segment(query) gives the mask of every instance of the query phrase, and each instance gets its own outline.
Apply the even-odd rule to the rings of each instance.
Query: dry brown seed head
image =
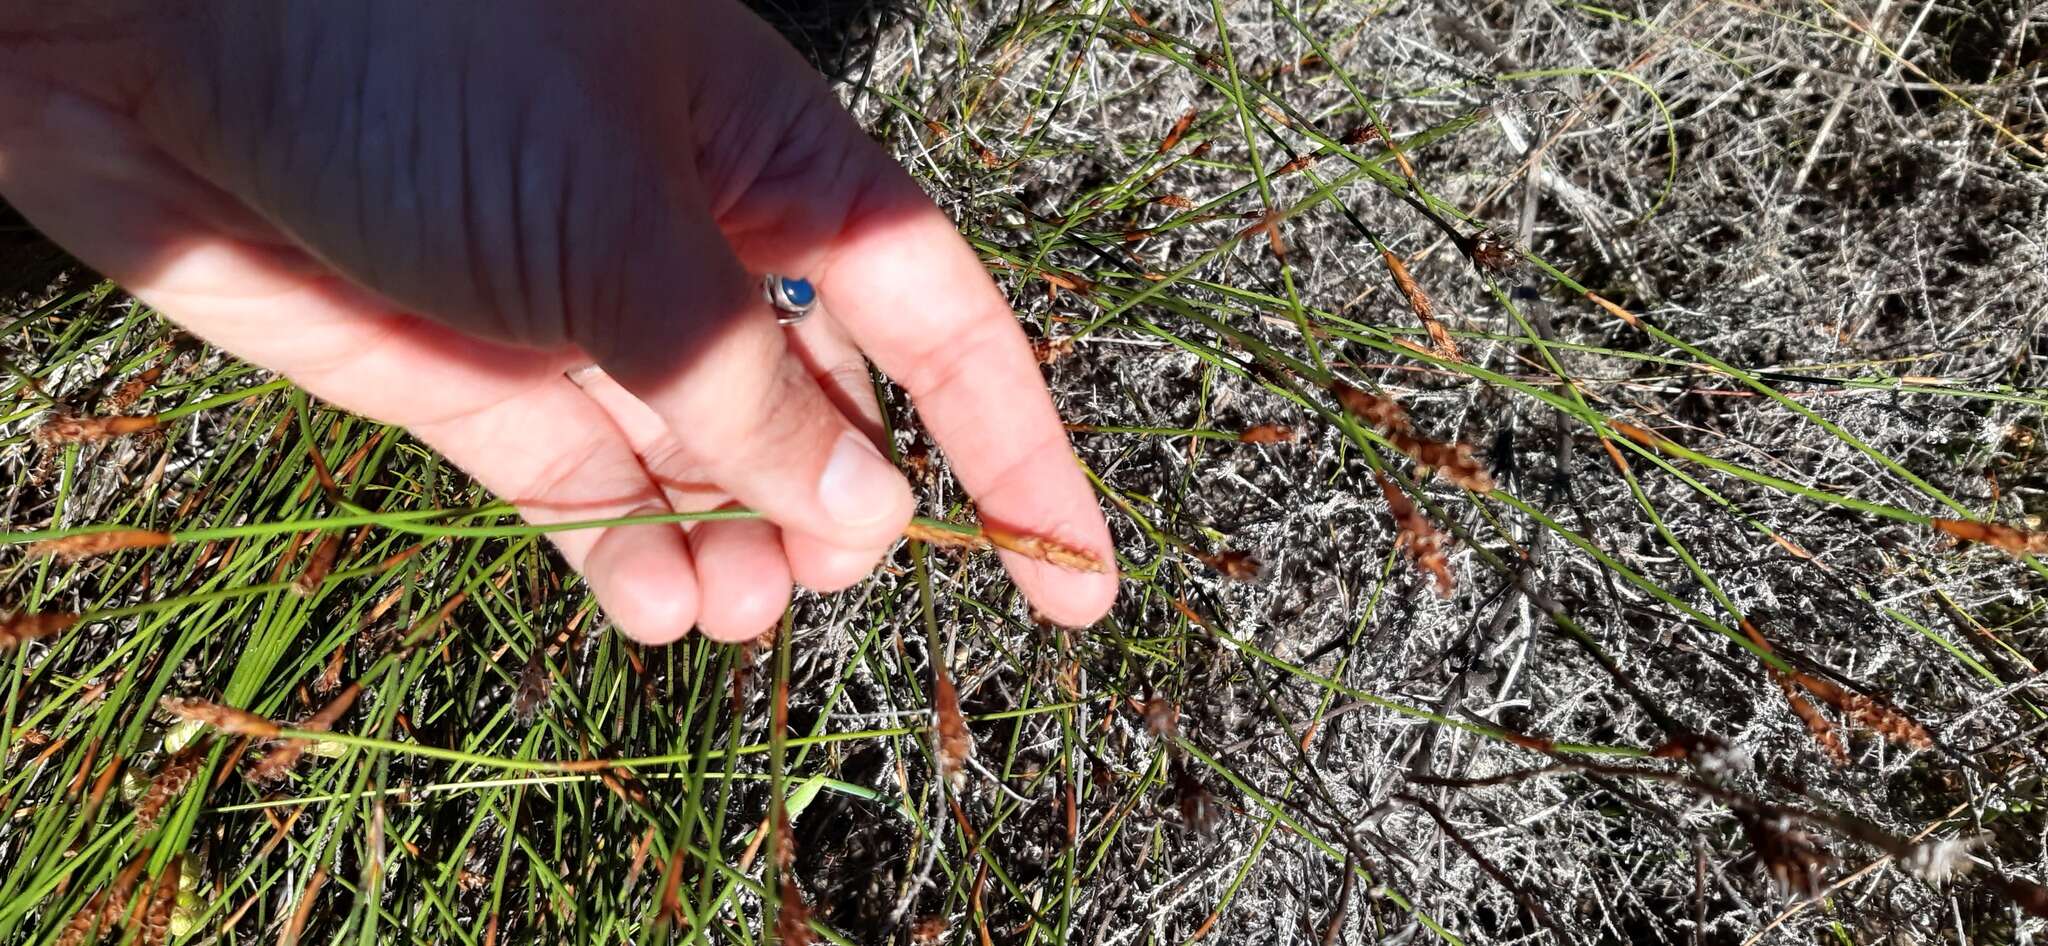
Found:
[[[947,918],[942,915],[930,915],[919,920],[913,925],[910,937],[911,946],[938,946],[943,940],[949,928]]]
[[[276,738],[281,730],[277,724],[257,714],[205,700],[189,698],[165,697],[160,704],[166,712],[183,719],[196,719],[229,734],[264,739]]]
[[[914,520],[903,530],[906,538],[936,546],[987,550],[993,545],[981,530],[965,531],[943,528]]]
[[[66,562],[74,562],[125,549],[157,547],[169,544],[172,538],[168,533],[136,529],[121,529],[85,533],[33,542],[27,552],[32,556],[50,556]]]
[[[2031,532],[2006,525],[1963,519],[1936,518],[1929,521],[1932,527],[1961,541],[1990,545],[2014,555],[2048,555],[2048,533]]]
[[[1212,831],[1221,816],[1221,808],[1215,798],[1192,771],[1185,757],[1177,757],[1174,761],[1171,772],[1176,796],[1176,803],[1184,824],[1198,834],[1207,835]]]
[[[306,566],[294,581],[293,591],[302,596],[309,596],[318,590],[333,567],[342,541],[342,533],[336,532],[326,536],[315,549]]]
[[[1198,558],[1207,566],[1221,575],[1235,581],[1252,581],[1258,579],[1263,571],[1263,564],[1249,552],[1227,550],[1219,553],[1199,555]]]
[[[1489,231],[1482,231],[1470,240],[1468,253],[1472,263],[1485,272],[1497,275],[1512,271],[1521,263],[1521,256],[1513,245]]]
[[[1761,866],[1782,889],[1806,899],[1818,896],[1825,885],[1827,871],[1837,860],[1820,845],[1817,838],[1792,824],[1789,819],[1773,814],[1738,811],[1747,838]]]
[[[1255,444],[1274,444],[1293,441],[1296,437],[1296,433],[1291,427],[1275,424],[1261,424],[1247,429],[1239,435],[1240,442]]]
[[[1010,532],[1006,530],[984,526],[982,532],[993,546],[1036,560],[1042,561],[1072,570],[1091,573],[1107,573],[1111,569],[1095,552],[1070,545],[1047,537]]]
[[[11,648],[25,642],[56,634],[76,624],[80,618],[78,614],[63,612],[12,614],[0,618],[0,650]]]
[[[1161,696],[1155,696],[1143,702],[1143,710],[1147,731],[1156,738],[1171,740],[1177,735],[1180,712],[1179,708],[1173,701]]]
[[[933,699],[936,745],[941,772],[956,796],[965,786],[966,763],[973,753],[973,743],[959,706],[957,693],[949,675],[943,667],[934,665],[935,681]]]
[[[156,415],[123,416],[117,415],[92,417],[60,414],[41,424],[32,435],[37,442],[47,448],[61,445],[90,443],[149,430],[159,426]]]
[[[1331,390],[1345,410],[1383,433],[1410,430],[1411,423],[1405,409],[1393,400],[1372,395],[1340,381],[1332,383]]]
[[[1374,126],[1368,123],[1362,123],[1349,129],[1345,134],[1342,140],[1346,146],[1355,148],[1379,137],[1379,132]]]
[[[781,875],[778,913],[776,920],[776,933],[779,946],[808,946],[814,941],[809,925],[810,914],[794,876],[785,870]]]
[[[1160,143],[1157,149],[1157,153],[1164,154],[1170,151],[1178,145],[1197,117],[1199,111],[1191,108],[1178,119]]]

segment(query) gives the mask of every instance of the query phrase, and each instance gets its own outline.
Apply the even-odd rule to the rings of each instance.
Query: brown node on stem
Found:
[[[1433,351],[1439,358],[1462,363],[1463,358],[1453,338],[1436,316],[1433,301],[1415,279],[1402,259],[1390,251],[1382,249],[1382,257],[1398,289],[1431,338]]]
[[[1182,210],[1190,209],[1195,205],[1190,198],[1180,195],[1169,194],[1154,198],[1153,202],[1170,208]]]
[[[1403,548],[1416,567],[1432,575],[1439,598],[1449,598],[1453,594],[1455,583],[1443,550],[1446,538],[1416,506],[1392,479],[1381,472],[1375,471],[1375,477],[1389,506],[1389,510],[1397,528],[1396,544]]]
[[[2048,555],[2048,533],[2032,532],[2001,524],[1979,522],[1974,520],[1938,518],[1930,521],[1932,527],[1959,540],[1989,545],[2014,555]]]
[[[122,529],[84,533],[34,542],[29,546],[28,553],[33,556],[50,556],[65,562],[74,562],[125,549],[160,547],[170,543],[173,539],[169,533],[137,529]]]
[[[1164,154],[1177,147],[1198,116],[1198,110],[1190,108],[1174,124],[1158,146],[1157,153]]]
[[[1198,554],[1197,558],[1205,565],[1222,576],[1235,581],[1253,581],[1259,578],[1263,571],[1263,563],[1248,552],[1232,550],[1227,550],[1212,554]]]
[[[1371,141],[1379,137],[1379,130],[1369,123],[1360,123],[1347,130],[1341,139],[1345,146],[1355,148]]]
[[[933,707],[935,722],[935,746],[939,759],[941,773],[956,796],[965,787],[966,763],[973,753],[973,744],[958,702],[957,692],[945,668],[934,663],[934,678]]]
[[[150,430],[160,426],[156,415],[127,416],[123,415],[87,416],[60,414],[38,426],[31,436],[35,441],[46,448],[60,445],[91,443]]]
[[[167,712],[182,719],[194,719],[229,734],[267,740],[277,738],[282,728],[270,719],[248,711],[194,698],[164,697],[160,705]]]
[[[1255,444],[1274,444],[1294,441],[1297,435],[1292,427],[1276,424],[1260,424],[1243,431],[1238,438],[1240,442]]]
[[[56,634],[71,627],[79,621],[81,615],[65,612],[32,613],[12,614],[0,618],[0,649],[11,648],[25,642]]]

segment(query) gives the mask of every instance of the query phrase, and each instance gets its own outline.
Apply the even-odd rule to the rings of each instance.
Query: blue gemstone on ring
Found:
[[[815,289],[806,279],[781,277],[779,283],[781,296],[790,306],[800,309],[807,308],[815,302]]]
[[[763,291],[769,304],[779,311],[777,322],[784,326],[792,326],[802,321],[808,316],[816,301],[816,290],[807,280],[768,274],[763,277]]]

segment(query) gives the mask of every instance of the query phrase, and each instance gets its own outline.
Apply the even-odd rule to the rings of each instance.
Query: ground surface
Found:
[[[49,252],[11,225],[0,455],[9,535],[116,523],[178,533],[175,543],[70,562],[0,549],[0,608],[83,618],[6,653],[0,941],[57,942],[95,916],[146,936],[157,914],[194,941],[758,940],[801,899],[819,936],[856,942],[2014,942],[2043,935],[2048,823],[2042,816],[2048,569],[1979,540],[2030,541],[1935,519],[2042,526],[2048,247],[2048,8],[2000,3],[1554,3],[1259,6],[1091,4],[876,10],[854,3],[771,10],[842,82],[849,104],[960,221],[1045,347],[1046,370],[1111,514],[1129,582],[1113,618],[1085,631],[1035,625],[991,560],[908,546],[868,585],[796,607],[783,650],[626,646],[542,546],[403,434],[333,412],[197,345],[83,273],[49,290]],[[84,415],[160,412],[160,430],[88,444],[37,441],[54,399]],[[898,398],[897,437],[934,517],[972,519]],[[974,749],[957,793],[937,774],[959,751],[932,738],[935,666],[948,668]],[[775,883],[765,824],[773,769],[786,774],[795,885]],[[237,707],[307,729],[276,743],[252,720],[178,723],[162,696]],[[1423,440],[1468,444],[1495,486],[1420,470]],[[776,681],[788,681],[788,741],[770,739]],[[1448,595],[1423,568],[1439,532]],[[1445,335],[1417,320],[1424,295]]]

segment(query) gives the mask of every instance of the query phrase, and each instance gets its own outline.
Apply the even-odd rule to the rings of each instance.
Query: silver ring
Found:
[[[807,318],[816,305],[817,297],[814,287],[805,279],[784,277],[774,274],[766,274],[763,280],[763,291],[768,302],[777,312],[777,324],[787,327],[796,325]]]

